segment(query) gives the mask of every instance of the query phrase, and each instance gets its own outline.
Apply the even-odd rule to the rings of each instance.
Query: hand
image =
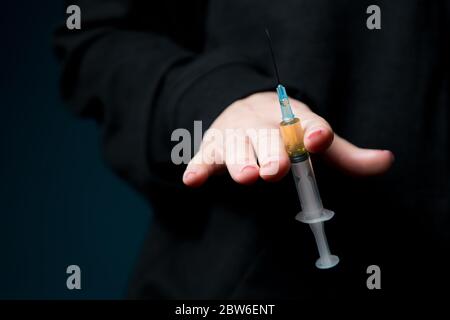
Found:
[[[187,186],[196,187],[200,186],[212,175],[227,168],[230,175],[239,184],[250,184],[254,182],[260,177],[267,181],[277,181],[287,174],[290,167],[290,162],[278,131],[280,119],[277,94],[269,92],[261,92],[237,101],[230,105],[218,116],[204,136],[200,149],[189,163],[183,176],[183,181]],[[297,100],[291,98],[290,102],[294,113],[301,121],[304,132],[304,143],[307,150],[312,153],[318,153],[322,155],[332,164],[349,174],[359,176],[365,176],[381,174],[389,169],[394,159],[392,151],[359,148],[335,134],[326,120],[314,113],[304,104]],[[275,129],[277,143],[266,129]],[[222,133],[223,140],[214,138],[211,132]],[[257,135],[253,134],[261,129],[262,134]]]

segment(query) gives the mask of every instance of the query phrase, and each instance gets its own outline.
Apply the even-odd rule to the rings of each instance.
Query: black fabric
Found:
[[[56,33],[56,51],[63,64],[62,92],[74,112],[82,116],[95,118],[101,127],[104,157],[111,167],[149,200],[154,211],[154,219],[129,291],[130,298],[294,298],[387,296],[437,294],[435,289],[449,283],[446,263],[449,246],[450,177],[449,170],[449,2],[412,0],[380,1],[289,0],[279,1],[254,0],[224,1],[166,1],[157,5],[155,1],[90,1],[70,1],[82,8],[82,29],[69,31],[61,27]],[[237,185],[226,175],[213,177],[203,188],[192,190],[181,185],[182,166],[175,166],[170,160],[172,130],[182,127],[192,131],[194,120],[203,120],[203,130],[233,101],[259,91],[274,90],[274,77],[264,32],[266,25],[271,31],[282,80],[291,95],[308,103],[313,110],[328,120],[336,132],[358,145],[393,150],[396,160],[393,169],[384,176],[366,179],[350,178],[324,165],[319,158],[312,159],[325,206],[336,211],[336,217],[325,224],[332,250],[342,258],[338,267],[324,272],[315,268],[316,249],[310,229],[293,219],[299,208],[291,175],[276,184],[260,183],[250,187]],[[368,291],[366,267],[379,264],[382,272],[382,291]],[[382,30],[368,30],[366,9],[371,3],[381,6]]]

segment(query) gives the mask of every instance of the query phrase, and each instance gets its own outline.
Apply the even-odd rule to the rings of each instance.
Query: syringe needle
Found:
[[[277,66],[275,57],[274,52],[272,45],[272,42],[270,34],[268,29],[266,28],[265,27],[265,31],[267,38],[268,42],[272,58],[272,60],[276,77],[277,81],[277,85],[281,83],[279,75],[278,67]]]

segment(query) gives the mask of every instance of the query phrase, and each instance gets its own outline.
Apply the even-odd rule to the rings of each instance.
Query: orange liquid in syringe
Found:
[[[304,132],[302,127],[298,118],[294,118],[293,120],[288,122],[282,121],[280,124],[280,132],[287,152],[289,157],[293,157],[305,154],[307,152],[304,146],[303,140],[304,136]]]

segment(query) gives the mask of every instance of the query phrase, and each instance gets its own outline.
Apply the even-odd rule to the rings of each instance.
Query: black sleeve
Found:
[[[70,108],[79,116],[95,118],[101,127],[103,156],[118,174],[139,188],[147,187],[151,182],[174,184],[182,183],[178,168],[171,163],[170,156],[173,144],[170,139],[172,131],[177,128],[192,129],[194,120],[202,120],[204,131],[224,108],[236,100],[252,93],[273,87],[273,80],[255,67],[243,56],[229,48],[219,48],[212,50],[204,50],[205,45],[202,35],[206,11],[199,11],[199,5],[189,2],[181,7],[169,2],[170,9],[157,7],[150,1],[144,5],[137,5],[135,1],[116,0],[104,1],[69,1],[81,7],[81,30],[68,30],[64,25],[55,32],[55,45],[57,56],[63,63],[62,81],[62,93]],[[191,32],[190,38],[183,30]]]

